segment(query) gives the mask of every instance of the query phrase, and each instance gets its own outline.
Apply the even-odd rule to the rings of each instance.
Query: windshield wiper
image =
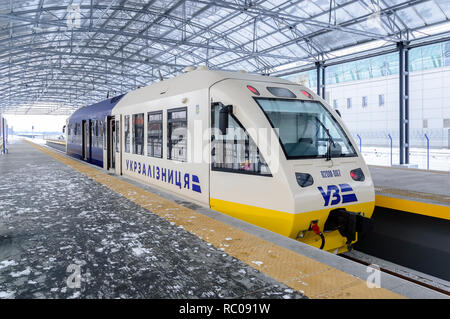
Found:
[[[331,155],[331,145],[333,145],[333,147],[336,147],[336,144],[329,131],[322,121],[316,116],[315,117],[318,122],[322,127],[326,133],[328,137],[327,158],[326,156],[326,161],[330,161],[332,156]]]

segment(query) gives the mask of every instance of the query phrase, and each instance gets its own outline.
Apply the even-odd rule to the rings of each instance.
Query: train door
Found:
[[[82,120],[82,156],[83,160],[87,160],[88,152],[88,139],[89,135],[88,126],[86,122],[86,120]]]
[[[94,122],[91,120],[89,120],[88,123],[89,134],[88,139],[88,161],[91,162],[92,162],[92,149],[94,138]]]
[[[84,160],[89,162],[91,161],[92,143],[93,137],[92,139],[93,129],[92,121],[90,120],[83,120],[82,123],[82,155]]]
[[[114,118],[114,125],[113,123],[114,129],[114,154],[115,172],[116,174],[120,175],[122,174],[121,165],[121,157],[122,145],[121,140],[122,136],[121,117],[122,116],[118,115]]]
[[[113,116],[108,116],[107,119],[107,169],[110,170],[115,170],[115,152],[116,138],[115,121]]]

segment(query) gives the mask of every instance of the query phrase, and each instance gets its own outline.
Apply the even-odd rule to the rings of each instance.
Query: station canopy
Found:
[[[299,1],[273,0],[195,0],[109,0],[0,0],[0,113],[21,114],[69,114],[78,108],[121,94],[164,78],[173,77],[189,66],[207,65],[211,69],[236,70],[275,75],[312,65],[319,61],[331,61],[365,52],[394,48],[400,42],[414,43],[425,39],[448,39],[450,34],[450,0],[303,0]]]

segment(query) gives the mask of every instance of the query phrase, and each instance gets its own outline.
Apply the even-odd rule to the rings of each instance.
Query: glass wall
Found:
[[[398,53],[394,52],[386,55],[378,56],[356,61],[326,67],[326,83],[329,85],[362,80],[372,79],[380,77],[398,74],[399,62]],[[419,71],[432,69],[450,65],[450,41],[421,47],[410,50],[409,63],[410,71]],[[316,82],[317,76],[316,69],[304,72],[285,76],[283,78],[306,86],[315,90],[317,86]]]
[[[398,163],[399,124],[399,56],[398,52],[369,58],[352,62],[326,67],[326,97],[332,107],[338,109],[342,114],[343,119],[357,143],[361,144],[363,152],[371,159],[382,165],[389,165],[391,156],[390,151],[391,138],[393,147],[392,155],[394,164]],[[428,141],[432,151],[437,153],[430,156],[430,169],[441,169],[450,170],[449,157],[450,159],[450,41],[416,48],[409,50],[410,90],[409,98],[410,120],[410,162],[417,165],[421,168],[427,168],[426,150]],[[316,69],[307,72],[286,76],[285,78],[316,90]]]

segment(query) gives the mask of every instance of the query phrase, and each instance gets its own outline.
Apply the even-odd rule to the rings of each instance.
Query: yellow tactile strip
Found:
[[[168,200],[134,185],[121,180],[113,176],[38,145],[28,142],[29,144],[50,156],[73,168],[92,179],[161,217],[182,227],[187,231],[193,234],[256,269],[298,291],[311,298],[403,298],[403,296],[382,288],[368,288],[365,281],[317,261],[279,246],[231,226]]]
[[[402,196],[407,198],[411,200],[428,200],[438,202],[444,205],[450,205],[450,197],[446,197],[442,195],[439,195],[421,192],[397,189],[388,187],[376,186],[375,191],[380,194],[394,195]]]
[[[375,197],[375,206],[382,207],[402,211],[415,214],[450,220],[450,206],[443,203],[442,205],[432,204],[415,200],[409,200],[401,198],[394,197],[391,195],[387,196],[383,195],[377,193]]]

